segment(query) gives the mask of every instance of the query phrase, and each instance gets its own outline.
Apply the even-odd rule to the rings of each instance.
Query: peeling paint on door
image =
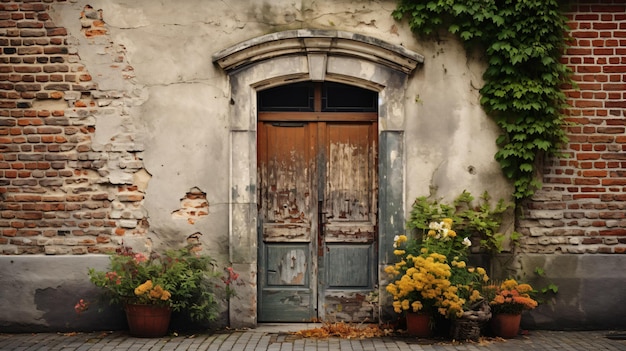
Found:
[[[307,115],[308,120],[295,122],[287,113],[271,118],[287,118],[288,122],[279,122],[259,116],[257,140],[258,144],[259,220],[260,243],[259,254],[259,321],[305,321],[334,318],[349,321],[376,320],[376,309],[364,298],[375,290],[377,278],[377,114],[360,114],[354,113],[349,120],[322,120],[319,116]]]
[[[377,210],[377,131],[375,123],[329,124],[327,126],[328,155],[326,185],[324,195],[324,211],[328,213],[323,229],[322,244],[324,248],[324,257],[320,269],[326,272],[321,290],[321,298],[324,302],[324,314],[336,320],[355,321],[376,320],[376,309],[363,297],[370,293],[376,284],[377,240],[376,214]]]

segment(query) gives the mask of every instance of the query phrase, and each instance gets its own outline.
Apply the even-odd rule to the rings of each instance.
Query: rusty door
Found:
[[[258,319],[262,322],[274,321],[295,322],[338,319],[351,321],[374,320],[377,313],[366,297],[374,291],[377,274],[377,217],[377,114],[365,113],[298,113],[259,113],[258,131],[259,277]]]

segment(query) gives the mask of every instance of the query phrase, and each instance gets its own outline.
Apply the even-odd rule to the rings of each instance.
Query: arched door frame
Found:
[[[256,271],[257,267],[257,170],[256,129],[257,125],[256,92],[261,89],[306,80],[339,82],[379,91],[379,273],[393,258],[393,236],[404,231],[405,195],[404,133],[405,121],[404,106],[407,78],[419,63],[423,63],[423,56],[403,48],[378,39],[358,34],[338,31],[312,30],[296,30],[275,33],[252,39],[216,53],[212,60],[229,74],[231,94],[230,125],[230,152],[229,257],[234,269],[239,272],[246,284],[237,288],[238,298],[230,301],[230,327],[256,327],[257,303]]]

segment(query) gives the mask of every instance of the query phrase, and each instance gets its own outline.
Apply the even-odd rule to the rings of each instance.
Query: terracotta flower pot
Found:
[[[407,312],[406,317],[407,333],[414,336],[421,337],[429,337],[432,335],[431,320],[431,315],[427,313],[417,312]]]
[[[493,315],[490,322],[493,333],[497,336],[504,338],[513,338],[517,336],[519,332],[521,319],[521,314],[515,314],[499,313]]]
[[[171,309],[167,306],[133,304],[124,305],[130,332],[130,335],[138,337],[160,337],[166,335],[169,328],[171,313]]]

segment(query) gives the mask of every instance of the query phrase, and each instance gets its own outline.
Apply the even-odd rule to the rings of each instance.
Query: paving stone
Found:
[[[88,333],[44,333],[0,334],[0,350],[7,351],[37,350],[58,351],[180,351],[196,350],[217,351],[398,351],[503,351],[509,350],[540,351],[561,350],[576,351],[603,350],[626,351],[626,339],[618,337],[626,334],[613,331],[531,331],[526,335],[521,335],[513,339],[486,339],[479,342],[462,343],[446,341],[434,341],[405,338],[389,337],[357,340],[333,338],[321,339],[304,338],[285,332],[278,332],[261,328],[249,330],[224,333],[169,336],[158,338],[135,338],[122,331],[107,333],[98,332]]]

